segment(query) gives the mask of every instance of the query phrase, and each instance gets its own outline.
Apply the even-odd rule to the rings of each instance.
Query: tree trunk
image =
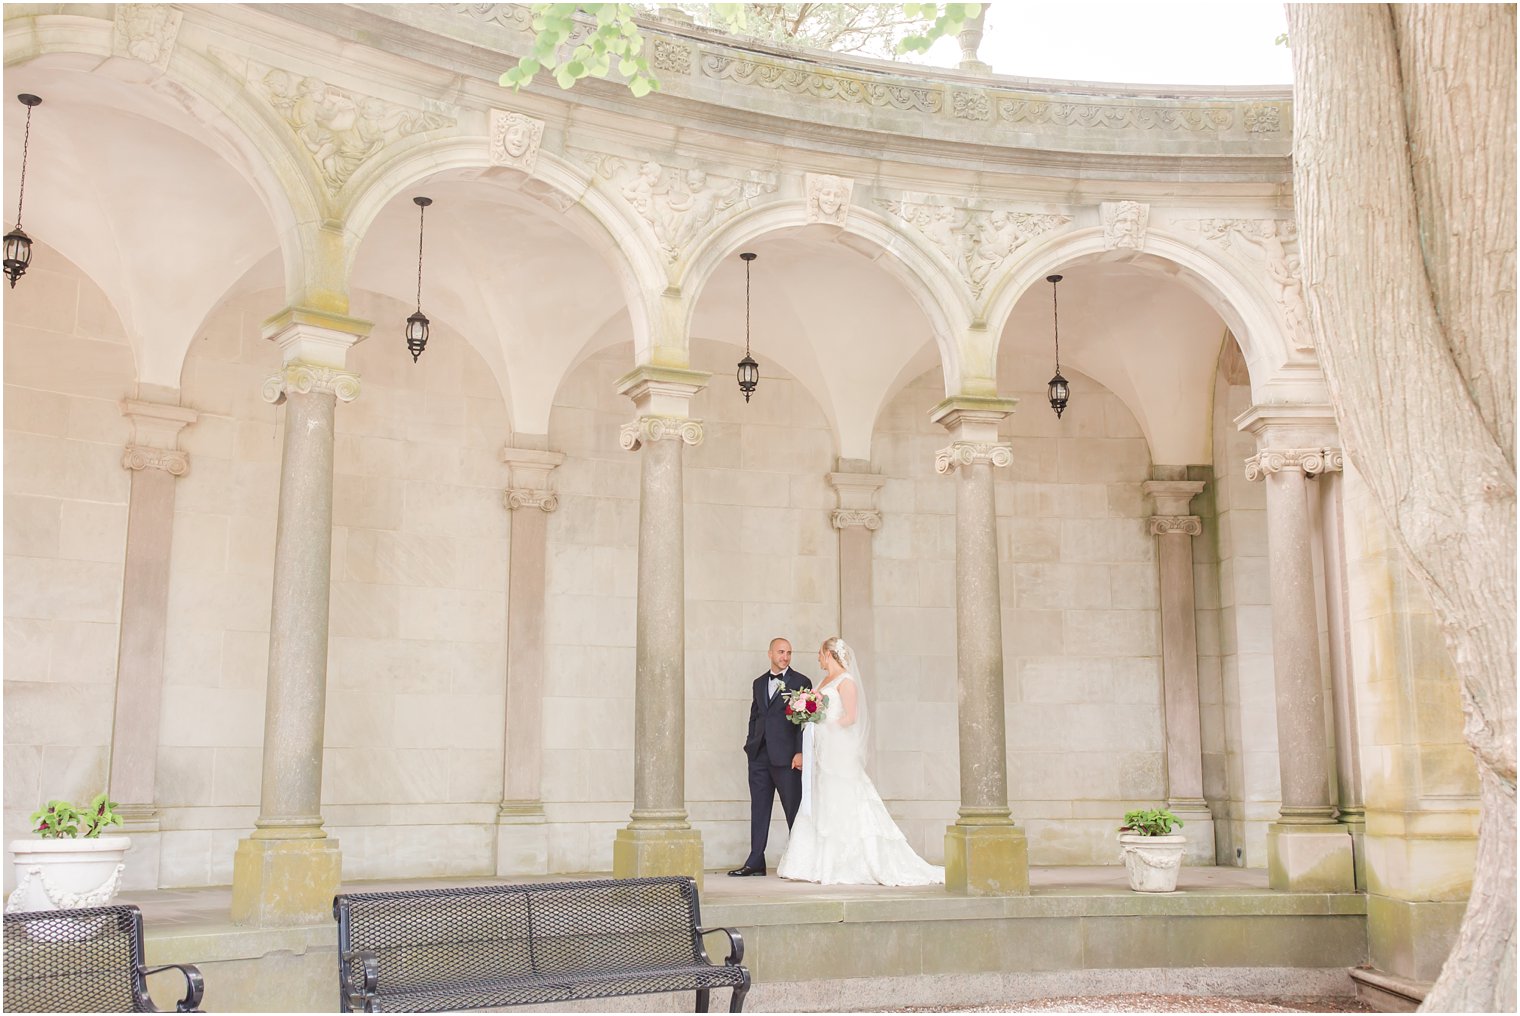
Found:
[[[1423,1008],[1440,1011],[1515,1011],[1516,776],[1515,204],[1515,8],[1511,5],[1292,5],[1288,7],[1295,72],[1295,194],[1307,295],[1317,348],[1348,455],[1366,479],[1436,613],[1462,681],[1466,737],[1478,761],[1482,810],[1473,889],[1457,942]]]

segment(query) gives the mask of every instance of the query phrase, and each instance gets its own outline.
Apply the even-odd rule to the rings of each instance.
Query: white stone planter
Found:
[[[1187,844],[1186,837],[1180,834],[1161,836],[1148,836],[1131,833],[1121,833],[1119,838],[1123,857],[1129,876],[1130,888],[1138,892],[1175,892],[1180,867]]]
[[[17,886],[6,902],[5,912],[34,911],[104,906],[116,896],[125,866],[124,855],[131,845],[131,837],[118,835],[87,839],[18,839],[12,841]]]

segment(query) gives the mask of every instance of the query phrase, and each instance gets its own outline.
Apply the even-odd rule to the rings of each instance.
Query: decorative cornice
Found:
[[[1065,96],[1055,99],[1003,98],[998,101],[998,114],[1003,121],[1013,124],[1051,124],[1062,127],[1099,128],[1109,130],[1128,128],[1149,131],[1199,133],[1216,133],[1231,128],[1234,119],[1233,105],[1211,104],[1188,106],[1154,104],[1074,101]],[[1268,122],[1268,115],[1264,109],[1257,113],[1258,121],[1264,125]]]
[[[503,495],[504,506],[510,510],[525,508],[538,508],[547,513],[555,511],[559,505],[557,494],[551,490],[535,488],[508,488]]]
[[[678,440],[693,446],[700,444],[703,439],[702,421],[673,417],[646,415],[622,426],[620,432],[620,443],[622,448],[630,451],[637,450],[644,443],[662,440]]]
[[[1265,449],[1245,461],[1245,478],[1249,481],[1261,480],[1267,475],[1297,468],[1310,477],[1324,473],[1341,471],[1344,467],[1343,451],[1339,448],[1325,447],[1321,448],[1299,448]]]
[[[708,78],[784,91],[793,94],[908,112],[937,113],[943,108],[943,90],[887,81],[867,79],[849,74],[807,69],[798,66],[740,58],[723,52],[706,52],[699,59],[700,72]]]
[[[160,469],[176,477],[184,476],[188,471],[188,454],[183,451],[138,445],[133,444],[125,447],[122,462],[123,468],[130,470]]]
[[[351,402],[359,395],[360,376],[353,372],[301,361],[295,361],[288,364],[279,372],[269,377],[263,385],[262,396],[266,402],[279,404],[291,390],[299,394],[320,393],[332,393],[340,402]]]
[[[964,467],[976,464],[987,463],[994,467],[1006,467],[1012,465],[1013,453],[1011,445],[1003,443],[962,441],[957,441],[936,453],[935,463],[936,473],[948,474],[958,467]]]
[[[869,509],[865,510],[855,509],[836,509],[831,513],[830,520],[834,528],[840,530],[852,527],[862,527],[873,532],[879,529],[882,523],[882,515],[879,510]]]
[[[1183,534],[1189,536],[1198,536],[1202,534],[1202,526],[1200,516],[1175,516],[1160,515],[1150,517],[1149,522],[1151,535]]]

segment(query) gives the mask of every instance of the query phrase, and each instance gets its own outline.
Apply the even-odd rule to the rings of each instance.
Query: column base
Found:
[[[332,904],[341,882],[341,854],[337,840],[325,837],[298,839],[244,839],[239,842],[234,858],[231,918],[235,925],[275,927],[326,923],[332,921]]]
[[[1369,958],[1373,967],[1381,972],[1428,985],[1437,978],[1456,941],[1460,924],[1467,907],[1466,901],[1407,901],[1371,893],[1367,897],[1367,918]]]
[[[674,875],[686,875],[696,880],[699,890],[703,884],[704,854],[700,831],[689,828],[640,828],[632,826],[617,830],[613,848],[613,874],[615,878],[627,878]]]
[[[117,806],[116,811],[124,820],[118,831],[132,838],[128,861],[119,887],[126,891],[155,890],[159,888],[162,837],[157,809],[151,804],[126,804]]]
[[[548,873],[548,832],[545,816],[541,805],[516,802],[511,804],[503,803],[498,812],[496,837],[495,872],[498,877],[521,875],[543,875]]]
[[[958,823],[948,827],[945,838],[946,890],[973,896],[1013,896],[1029,894],[1029,873],[1027,839],[1023,830],[1010,823],[987,825]]]
[[[1272,890],[1318,892],[1355,892],[1356,888],[1352,839],[1345,826],[1337,824],[1298,825],[1278,822],[1269,824],[1267,836],[1269,884]]]
[[[1168,802],[1167,808],[1183,821],[1183,827],[1175,832],[1184,836],[1187,842],[1184,854],[1184,864],[1196,866],[1214,866],[1217,862],[1214,817],[1205,803],[1194,801]]]

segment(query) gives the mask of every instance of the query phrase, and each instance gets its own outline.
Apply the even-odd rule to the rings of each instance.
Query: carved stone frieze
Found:
[[[628,451],[636,450],[644,443],[661,440],[678,440],[693,446],[700,444],[703,439],[703,427],[701,421],[683,418],[650,415],[646,415],[622,426],[619,437],[621,447]]]
[[[959,119],[982,122],[990,121],[992,117],[992,104],[987,92],[964,90],[956,90],[951,93],[951,108],[953,116]]]
[[[651,49],[650,64],[656,71],[684,75],[690,74],[692,66],[692,48],[686,45],[657,35],[651,37]]]
[[[1202,238],[1216,243],[1226,250],[1238,249],[1231,243],[1238,238],[1250,249],[1252,259],[1264,266],[1283,316],[1290,342],[1299,352],[1313,352],[1313,337],[1303,290],[1300,258],[1297,247],[1297,226],[1291,219],[1274,218],[1240,219],[1179,219],[1176,224],[1185,228],[1198,230]]]
[[[1149,205],[1131,200],[1100,203],[1100,215],[1104,229],[1104,249],[1111,250],[1122,248],[1143,250],[1148,223]]]
[[[139,445],[128,445],[124,450],[122,464],[123,468],[130,470],[160,469],[176,477],[185,475],[188,471],[188,455],[184,451]]]
[[[835,509],[831,514],[830,519],[833,528],[840,530],[852,527],[862,527],[873,532],[879,529],[882,523],[882,515],[880,511],[872,509],[864,510]]]
[[[360,385],[359,375],[353,372],[301,361],[295,361],[288,364],[279,372],[269,377],[262,386],[262,397],[267,402],[277,404],[283,400],[289,392],[307,394],[312,392],[331,393],[341,402],[351,402],[358,396]]]
[[[957,441],[936,453],[935,463],[936,473],[948,474],[957,468],[982,463],[987,463],[994,467],[1006,467],[1012,464],[1013,454],[1011,445],[997,442],[983,442]]]
[[[848,214],[853,191],[854,179],[824,174],[807,173],[804,177],[807,206],[807,219],[808,223],[844,224]]]
[[[496,24],[502,27],[528,33],[532,28],[532,12],[529,4],[472,3],[465,4],[456,3],[447,5],[447,9],[454,13],[478,22]]]
[[[712,228],[747,207],[758,195],[776,192],[777,182],[773,173],[753,173],[745,178],[724,176],[699,168],[667,168],[654,161],[637,162],[616,156],[593,155],[590,160],[598,176],[609,181],[632,207],[652,228],[660,249],[671,262],[678,261],[690,244],[705,230]]]
[[[943,98],[939,90],[896,83],[867,80],[849,75],[744,59],[725,53],[705,53],[698,64],[703,75],[710,78],[785,91],[789,93],[895,110],[937,113],[943,108]]]
[[[141,61],[162,70],[166,69],[173,50],[183,14],[167,4],[116,4],[114,14],[113,54]]]
[[[915,227],[940,249],[959,270],[975,297],[980,297],[989,280],[1012,254],[1031,239],[1071,222],[1071,216],[1004,209],[987,209],[960,207],[945,203],[916,200],[878,200],[879,205]]]
[[[491,113],[490,158],[493,165],[509,166],[531,173],[535,166],[545,124],[541,121],[517,112],[493,109]]]
[[[1293,448],[1265,449],[1245,461],[1245,478],[1250,481],[1262,480],[1266,475],[1294,469],[1302,470],[1306,475],[1315,476],[1328,472],[1338,472],[1344,470],[1344,458],[1342,449],[1333,447],[1315,447],[1311,448]]]
[[[251,62],[246,63],[250,89],[263,96],[296,136],[314,162],[330,192],[337,193],[366,161],[399,139],[422,132],[452,127],[457,119],[441,111],[407,107],[330,85],[316,76],[303,76],[278,68],[265,68]]]
[[[535,488],[509,488],[504,492],[503,499],[504,506],[511,510],[526,508],[537,508],[547,513],[555,511],[559,505],[557,494],[551,490]]]
[[[1149,518],[1150,534],[1155,535],[1182,534],[1190,536],[1198,536],[1202,534],[1201,518],[1197,516],[1153,516]]]
[[[997,103],[999,117],[1007,123],[1091,128],[1155,130],[1169,132],[1216,132],[1230,128],[1234,120],[1232,109],[1224,106],[1197,106],[1187,107],[1108,103],[1078,103],[1057,100],[1004,98]]]
[[[1246,128],[1249,132],[1255,134],[1280,132],[1281,128],[1281,103],[1255,102],[1247,106],[1243,117]]]

